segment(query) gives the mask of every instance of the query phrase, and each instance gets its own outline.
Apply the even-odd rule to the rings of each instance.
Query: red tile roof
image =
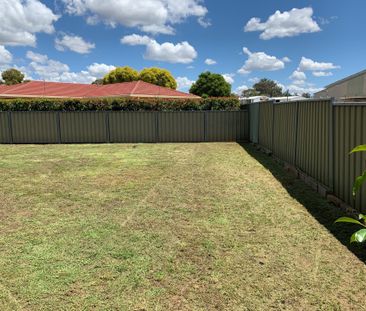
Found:
[[[141,81],[128,82],[105,85],[99,85],[68,83],[34,81],[10,86],[0,85],[0,98],[40,97],[43,98],[85,98],[108,97],[143,97],[176,98],[198,98],[200,97],[190,94],[181,92],[168,88],[159,86]]]

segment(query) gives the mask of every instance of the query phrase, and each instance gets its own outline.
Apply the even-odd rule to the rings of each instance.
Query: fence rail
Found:
[[[148,143],[161,142],[180,142],[249,141],[249,114],[247,110],[239,111],[191,111],[157,112],[87,111],[74,111],[70,112],[50,111],[0,112],[0,143],[7,144],[11,143],[20,144],[38,143],[42,144],[71,143],[135,143],[144,142]]]
[[[345,103],[334,103],[330,100],[311,100],[305,101],[282,103],[265,102],[259,104],[259,114],[250,113],[250,124],[257,124],[258,143],[272,152],[275,157],[295,166],[307,175],[313,178],[326,187],[342,200],[360,211],[366,211],[366,202],[365,187],[354,199],[352,195],[352,186],[355,178],[366,169],[366,155],[361,153],[349,155],[350,150],[358,145],[366,143],[366,103],[357,103],[353,104]],[[249,110],[252,111],[252,106],[257,104],[252,104]],[[251,130],[257,129],[251,126]],[[250,137],[254,137],[251,131]]]

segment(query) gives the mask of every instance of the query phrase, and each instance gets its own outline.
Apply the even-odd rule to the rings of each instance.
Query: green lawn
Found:
[[[0,146],[0,310],[298,310],[365,310],[366,266],[357,254],[366,253],[365,249],[346,247],[348,231],[337,231],[347,225],[333,225],[336,210],[299,181],[287,176],[272,159],[255,151],[251,147],[230,143],[206,144],[95,145]]]

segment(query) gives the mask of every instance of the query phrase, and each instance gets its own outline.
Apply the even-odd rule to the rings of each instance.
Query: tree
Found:
[[[267,79],[261,79],[260,81],[253,85],[253,87],[259,94],[260,95],[272,97],[278,97],[283,95],[282,89],[275,81]]]
[[[173,89],[177,89],[177,82],[169,71],[164,69],[153,67],[151,68],[146,68],[141,71],[139,75],[139,80],[157,85],[159,86],[166,87]]]
[[[104,84],[103,80],[104,81],[103,79],[97,79],[93,82],[91,83],[94,85],[103,85]]]
[[[220,74],[212,73],[208,71],[200,74],[198,80],[194,83],[192,85],[190,89],[190,93],[203,97],[226,97],[230,96],[231,92],[231,85],[225,81],[224,77]]]
[[[309,93],[304,93],[303,92],[302,97],[307,98],[311,98],[311,94]]]
[[[23,73],[22,74],[19,70],[12,68],[7,70],[2,73],[2,78],[7,85],[12,85],[22,83],[24,78],[25,77]]]
[[[251,89],[243,90],[241,95],[244,97],[249,97],[258,96],[260,95],[258,91],[257,91],[253,88],[249,88]]]
[[[287,91],[283,92],[282,96],[288,97],[292,96],[292,95],[289,90],[285,90]]]
[[[139,75],[137,71],[130,67],[127,66],[123,67],[119,67],[113,70],[103,77],[103,84],[109,84],[127,82],[136,81],[139,79]]]

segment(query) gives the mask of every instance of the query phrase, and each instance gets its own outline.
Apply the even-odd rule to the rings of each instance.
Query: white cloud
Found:
[[[284,62],[291,62],[291,59],[288,57],[283,57],[282,60]]]
[[[291,74],[290,79],[295,80],[306,80],[307,78],[305,73],[301,71],[296,70]]]
[[[259,70],[260,71],[274,71],[279,70],[285,68],[285,64],[284,61],[279,59],[274,56],[270,56],[263,52],[258,52],[252,53],[248,48],[244,47],[243,52],[249,56],[242,68],[238,70],[238,73],[244,74],[248,74],[253,71]]]
[[[49,34],[53,33],[54,31],[53,23],[58,20],[59,16],[55,15],[46,5],[37,0],[0,0],[0,19],[1,23],[0,30],[0,44],[14,46],[36,46],[36,34],[41,32]]]
[[[318,88],[311,84],[305,84],[301,86],[300,85],[292,84],[288,86],[287,86],[286,90],[287,88],[291,94],[296,94],[301,95],[304,93],[308,93],[313,94],[321,90],[322,90],[322,88]]]
[[[102,22],[109,26],[114,27],[121,25],[128,27],[136,27],[145,32],[154,33],[173,34],[174,30],[173,26],[184,21],[191,16],[197,17],[200,24],[206,28],[210,22],[204,19],[208,11],[206,7],[202,5],[202,0],[182,0],[178,1],[174,0],[105,0],[63,0],[66,7],[66,11],[70,14],[82,16],[86,16],[88,24],[94,24]]]
[[[253,77],[255,78],[250,78],[248,81],[253,84],[254,84],[260,81],[261,80],[257,77]]]
[[[212,25],[210,20],[208,19],[203,18],[205,17],[200,17],[198,18],[198,22],[202,27],[206,28]]]
[[[233,84],[234,83],[234,79],[232,78],[236,75],[235,74],[231,74],[227,73],[226,74],[222,74],[223,78],[224,76],[225,81],[229,83],[229,84]]]
[[[244,29],[247,32],[257,31],[261,31],[260,38],[264,40],[267,40],[278,37],[279,38],[296,36],[303,33],[311,33],[321,31],[320,27],[317,23],[313,18],[313,9],[309,7],[300,9],[295,8],[289,11],[279,12],[281,11],[276,11],[274,14],[270,16],[266,22],[261,22],[260,18],[255,17],[249,20]]]
[[[205,64],[208,65],[214,65],[218,63],[214,60],[209,58],[208,58],[205,60]]]
[[[341,67],[333,64],[334,63],[326,62],[320,62],[312,61],[314,60],[308,58],[302,57],[302,58],[299,65],[299,70],[304,71],[324,71],[328,70],[337,69]]]
[[[315,71],[311,73],[316,77],[324,77],[331,76],[334,74],[331,72],[319,71]]]
[[[318,20],[321,25],[327,25],[334,21],[335,20],[339,18],[336,16],[332,16],[328,18],[324,17],[317,17]]]
[[[95,48],[95,44],[87,42],[82,38],[79,36],[77,36],[63,35],[62,38],[56,38],[55,41],[55,48],[60,51],[70,50],[71,51],[81,54],[86,54],[91,52],[91,50]]]
[[[158,61],[162,61],[172,63],[183,63],[185,64],[190,63],[197,57],[197,53],[193,46],[192,46],[186,41],[179,43],[175,44],[167,42],[160,44],[155,40],[147,36],[142,36],[135,34],[126,36],[121,39],[121,44],[136,45],[146,45],[146,50],[144,56],[145,59]]]
[[[26,54],[26,57],[32,61],[34,62],[43,64],[47,62],[48,61],[48,57],[45,55],[44,55],[30,51],[29,50]]]
[[[86,69],[79,72],[72,72],[67,64],[65,64],[56,60],[49,59],[47,55],[43,55],[29,51],[27,53],[27,58],[31,60],[31,61],[26,67],[22,67],[21,71],[25,73],[28,76],[33,76],[38,79],[57,82],[91,83],[97,79],[102,77],[111,70],[112,70],[116,67],[104,64],[94,63],[86,68]]]
[[[13,58],[12,54],[7,50],[4,46],[0,45],[0,65],[3,64],[8,64],[12,62]]]
[[[190,78],[184,77],[177,77],[176,80],[178,85],[178,89],[181,90],[188,90],[195,81],[188,79]]]
[[[125,36],[121,39],[121,43],[133,46],[138,45],[148,45],[154,40],[150,38],[151,37],[145,35],[143,36],[135,34],[130,35]]]
[[[244,85],[240,85],[242,86],[237,87],[234,92],[239,95],[241,95],[242,92],[249,89],[248,86]]]
[[[88,71],[90,74],[99,78],[103,77],[105,75],[116,68],[115,66],[111,65],[101,64],[97,63],[93,63],[93,64],[87,67]]]

